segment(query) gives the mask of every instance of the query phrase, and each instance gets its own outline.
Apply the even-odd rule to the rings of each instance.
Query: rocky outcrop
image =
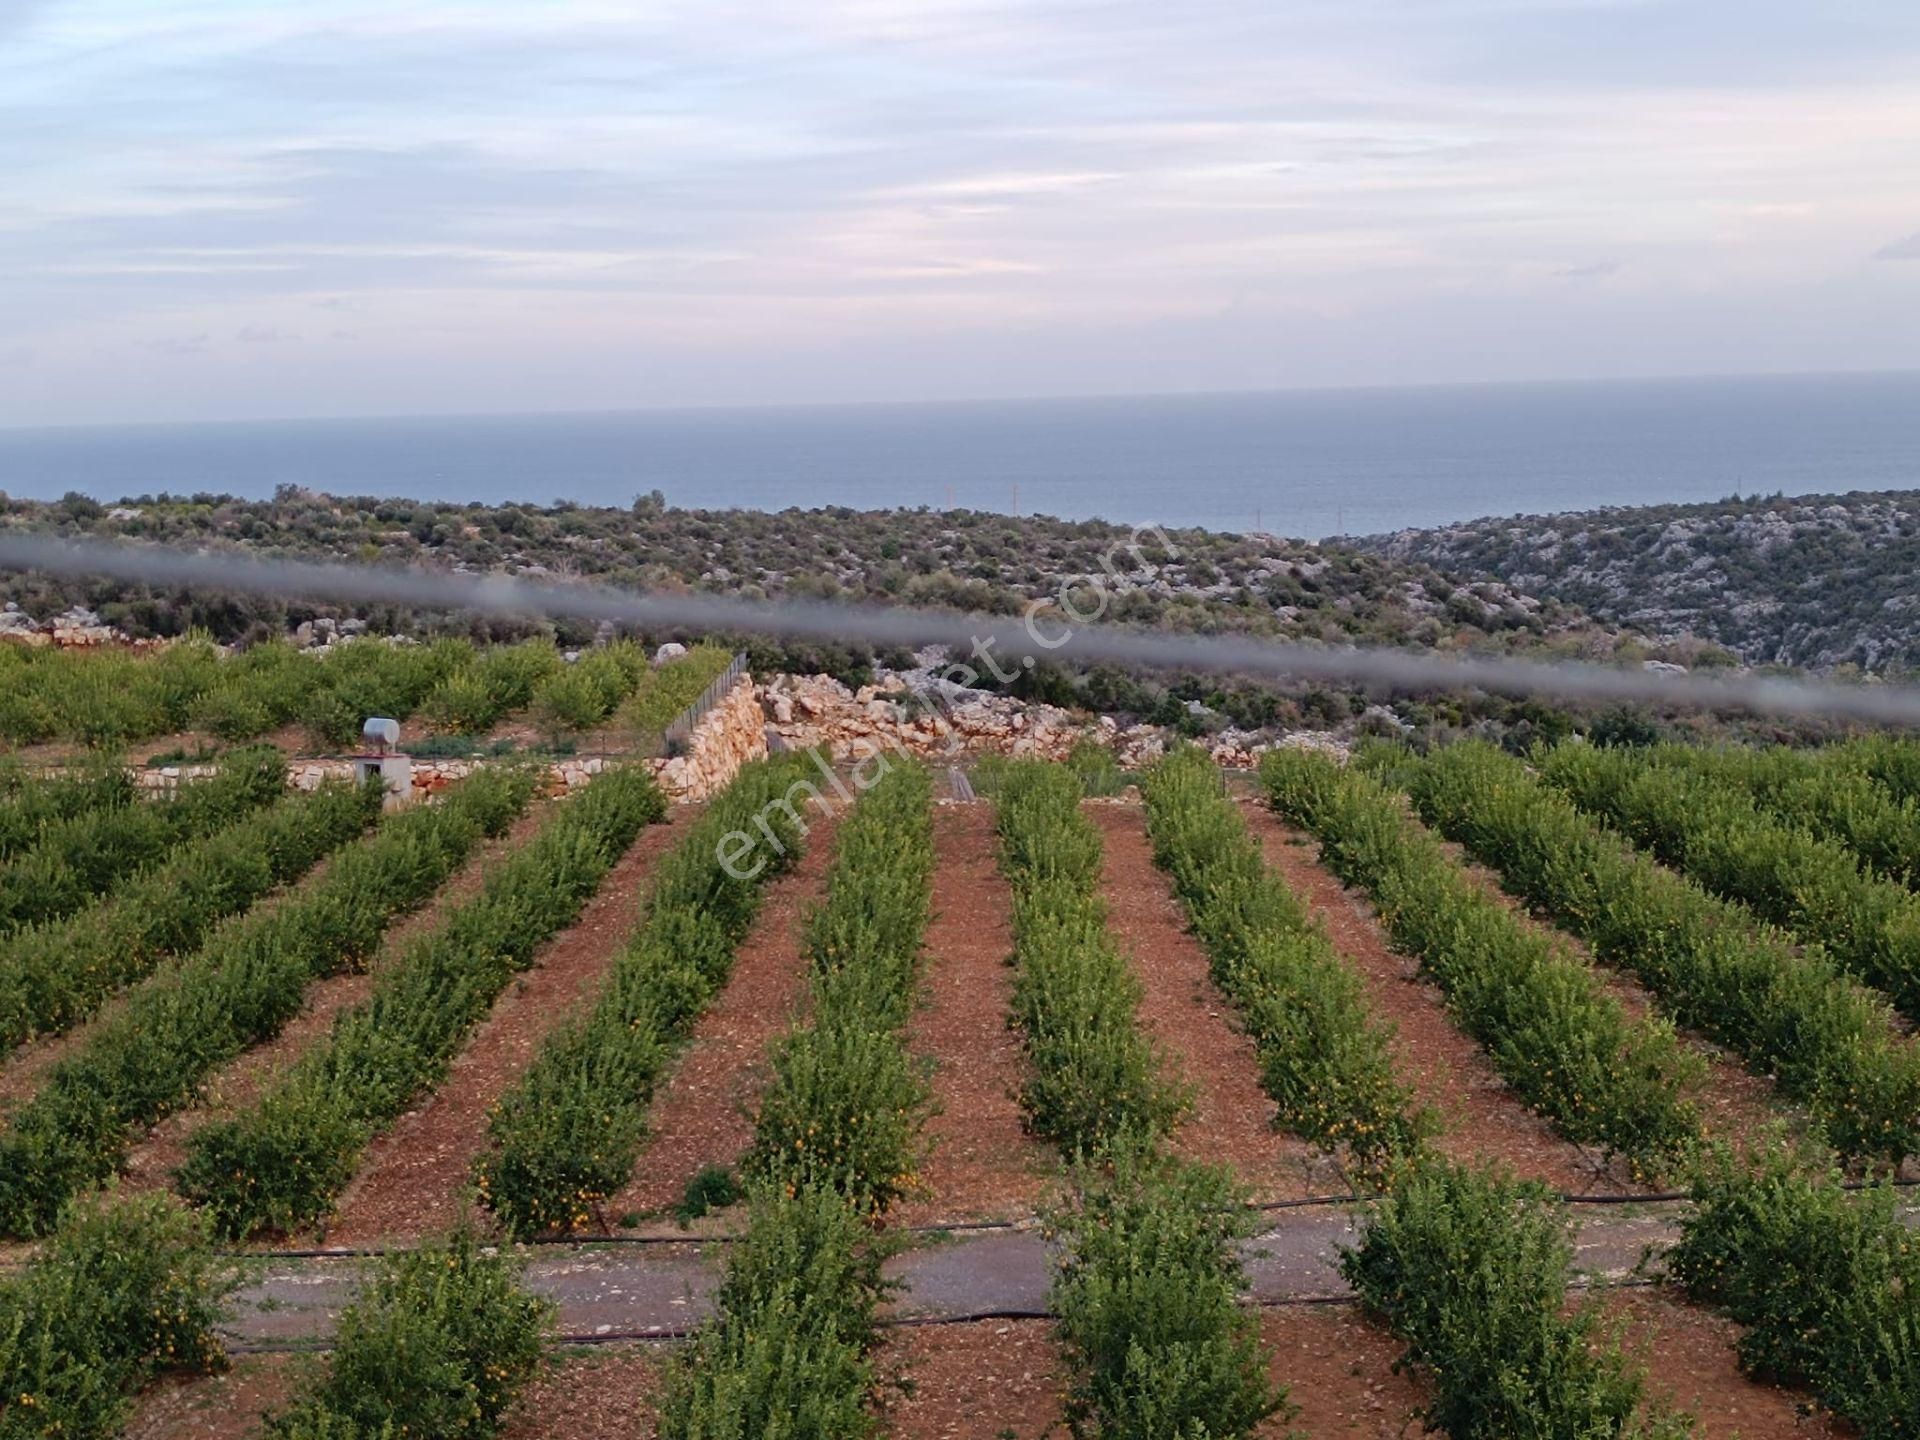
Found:
[[[124,632],[103,623],[94,611],[76,606],[46,622],[35,621],[11,601],[0,613],[0,639],[30,646],[52,646],[58,648],[86,648],[131,643]]]
[[[925,759],[955,759],[968,753],[1052,760],[1065,759],[1078,743],[1092,741],[1114,751],[1121,764],[1132,769],[1161,757],[1173,740],[1165,728],[1148,724],[1124,726],[1110,716],[1091,718],[1053,706],[950,685],[914,684],[899,673],[884,673],[875,684],[852,689],[826,675],[772,677],[757,692],[769,728],[791,749],[822,747],[838,760],[872,752],[875,747],[899,750]],[[1228,730],[1199,742],[1224,766],[1250,768],[1268,745],[1247,732]]]

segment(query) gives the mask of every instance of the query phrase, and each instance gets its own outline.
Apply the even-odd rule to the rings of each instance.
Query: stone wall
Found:
[[[705,800],[727,784],[744,763],[767,754],[765,724],[751,675],[743,675],[736,685],[695,727],[681,755],[645,760],[668,797],[677,804]],[[488,758],[417,760],[412,763],[411,799],[429,799],[483,765],[501,763]],[[584,786],[608,766],[620,762],[621,756],[559,757],[548,763],[548,793],[564,794]],[[289,786],[309,792],[329,780],[352,781],[355,767],[351,756],[293,760],[289,766]],[[211,764],[157,767],[135,771],[141,785],[151,789],[169,789],[183,781],[213,773]]]
[[[723,788],[746,762],[764,757],[768,750],[765,721],[752,676],[744,671],[733,687],[697,724],[680,755],[650,762],[664,791],[677,802],[705,800]]]

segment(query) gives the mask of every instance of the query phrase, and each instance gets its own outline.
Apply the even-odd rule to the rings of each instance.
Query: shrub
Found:
[[[930,1088],[901,1035],[917,992],[920,951],[928,915],[933,857],[929,776],[918,764],[896,766],[861,798],[841,829],[825,900],[809,919],[807,942],[813,977],[812,1020],[790,1031],[775,1047],[746,1168],[792,1188],[826,1184],[862,1211],[878,1212],[914,1185]]]
[[[164,959],[189,952],[204,942],[222,920],[248,908],[272,889],[311,869],[323,856],[354,839],[379,817],[378,792],[330,785],[307,795],[291,796],[200,841],[177,846],[159,865],[119,888],[116,894],[64,920],[22,930],[0,944],[0,1054],[39,1034],[63,1032],[94,1014],[113,993],[150,973]]]
[[[188,782],[164,797],[89,811],[42,827],[36,844],[0,867],[0,931],[59,919],[126,882],[174,847],[211,834],[284,795],[286,765],[276,751],[256,750],[230,755],[210,778]]]
[[[1590,747],[1562,746],[1541,757],[1541,776],[1584,810],[1603,819],[1716,894],[1748,905],[1758,914],[1820,945],[1842,966],[1885,991],[1909,1016],[1920,1017],[1920,899],[1897,883],[1873,877],[1846,847],[1762,814],[1750,796],[1729,782],[1626,752],[1594,752]]]
[[[1920,1147],[1920,1050],[1901,1039],[1885,1001],[1848,979],[1814,946],[1802,951],[1779,932],[1645,856],[1534,780],[1520,762],[1486,745],[1462,744],[1439,751],[1405,772],[1416,805],[1429,822],[1500,872],[1507,886],[1584,938],[1599,958],[1631,969],[1679,1021],[1726,1045],[1809,1106],[1827,1141],[1847,1156],[1870,1155],[1894,1161]]]
[[[708,1164],[702,1167],[687,1184],[681,1201],[675,1209],[675,1218],[684,1227],[714,1211],[731,1207],[743,1197],[740,1182],[732,1170],[724,1166]]]
[[[491,1146],[477,1166],[478,1192],[512,1234],[523,1236],[569,1230],[589,1223],[598,1204],[627,1180],[645,1134],[645,1110],[662,1069],[693,1020],[728,977],[734,950],[758,911],[761,886],[792,863],[800,841],[797,812],[781,805],[810,769],[805,757],[791,754],[746,766],[656,868],[646,914],[600,997],[586,1016],[564,1023],[550,1036],[520,1082],[502,1098],[490,1122]],[[728,871],[720,847],[731,834],[757,835],[756,819],[764,820],[772,837],[756,850],[756,868],[744,876]]]
[[[1269,1385],[1257,1341],[1257,1321],[1237,1303],[1244,1279],[1234,1246],[1253,1231],[1250,1214],[1225,1169],[1198,1166],[1117,1147],[1105,1163],[1078,1171],[1074,1205],[1054,1219],[1065,1249],[1050,1292],[1060,1334],[1078,1377],[1069,1398],[1068,1415],[1077,1435],[1091,1422],[1103,1440],[1161,1440],[1165,1437],[1235,1437],[1249,1435],[1262,1420],[1286,1410],[1286,1392]]]
[[[1516,1091],[1575,1142],[1599,1144],[1648,1171],[1663,1171],[1698,1139],[1698,1119],[1684,1091],[1700,1077],[1703,1062],[1680,1047],[1669,1023],[1631,1018],[1586,965],[1481,891],[1389,791],[1373,779],[1301,750],[1278,750],[1264,757],[1261,774],[1275,808],[1301,821],[1320,838],[1323,856],[1342,879],[1366,887],[1395,946],[1415,956],[1446,993],[1449,1007]]]
[[[831,1189],[809,1186],[791,1195],[778,1186],[760,1185],[749,1193],[753,1219],[745,1235],[732,1246],[716,1315],[670,1370],[660,1408],[659,1440],[754,1440],[775,1434],[826,1440],[867,1440],[881,1429],[866,1399],[875,1379],[868,1353],[875,1341],[877,1305],[888,1288],[879,1270],[887,1249],[854,1211]]]
[[[535,724],[553,740],[593,728],[606,720],[649,671],[645,655],[631,640],[620,640],[593,650],[539,682],[531,699],[530,715]]]
[[[65,770],[56,776],[38,776],[10,760],[0,772],[0,860],[7,860],[35,846],[47,827],[98,811],[127,806],[136,799],[136,787],[127,769],[116,761],[96,761]]]
[[[1668,1255],[1669,1269],[1697,1300],[1720,1307],[1747,1330],[1738,1347],[1743,1366],[1762,1376],[1810,1386],[1826,1404],[1858,1426],[1866,1440],[1909,1440],[1920,1435],[1920,1246],[1897,1212],[1895,1191],[1884,1185],[1849,1194],[1839,1176],[1799,1169],[1790,1156],[1778,1154],[1742,1164],[1723,1154],[1704,1166],[1694,1188],[1695,1207],[1682,1221],[1682,1239]]]
[[[1268,870],[1261,850],[1232,801],[1222,794],[1219,771],[1201,751],[1179,749],[1147,773],[1142,787],[1157,861],[1168,870],[1196,937],[1210,953],[1213,978],[1234,1002],[1258,1053],[1264,1087],[1278,1107],[1277,1121],[1330,1150],[1344,1150],[1367,1177],[1381,1177],[1416,1149],[1431,1120],[1411,1109],[1410,1092],[1394,1076],[1390,1050],[1392,1030],[1370,1018],[1363,984],[1284,884]]]
[[[538,685],[560,669],[562,661],[551,641],[535,640],[485,651],[476,662],[442,678],[426,696],[421,706],[427,720],[458,733],[484,732],[509,712],[528,706]]]
[[[0,1436],[60,1436],[104,1439],[118,1433],[128,1398],[147,1378],[164,1371],[213,1370],[225,1361],[214,1330],[226,1281],[208,1248],[204,1224],[166,1196],[152,1195],[129,1200],[90,1200],[70,1207],[41,1251],[19,1272],[0,1282]]]
[[[473,775],[433,807],[411,809],[387,819],[370,839],[338,853],[323,876],[276,907],[223,928],[201,949],[140,990],[89,1035],[84,1045],[53,1068],[32,1100],[12,1112],[0,1137],[0,1233],[21,1237],[46,1233],[68,1196],[111,1175],[135,1127],[151,1123],[186,1100],[202,1077],[246,1049],[275,1035],[298,1011],[309,982],[365,961],[390,922],[427,899],[484,836],[501,832],[531,797],[531,776],[494,771]]]
[[[1101,844],[1097,829],[1081,815],[1078,779],[1064,767],[1021,761],[1006,769],[996,804],[1002,866],[1013,888],[1014,979],[1013,1015],[1022,1032],[1031,1071],[1020,1095],[1030,1129],[1070,1152],[1093,1152],[1122,1137],[1141,1139],[1165,1134],[1188,1103],[1184,1091],[1164,1078],[1161,1054],[1137,1026],[1140,983],[1105,927],[1105,906],[1098,896]]]
[[[387,1255],[369,1287],[341,1315],[325,1373],[287,1411],[269,1421],[266,1434],[281,1440],[378,1440],[403,1436],[433,1437],[437,1440],[477,1440],[497,1433],[502,1417],[538,1362],[552,1307],[520,1289],[512,1264],[461,1228],[446,1240]]]
[[[1863,757],[1850,746],[1814,752],[1783,747],[1700,747],[1673,745],[1661,747],[1654,756],[1661,763],[1687,769],[1745,789],[1775,818],[1849,847],[1873,873],[1906,886],[1920,876],[1920,810],[1911,799],[1897,799],[1857,766]]]
[[[1593,1307],[1567,1313],[1567,1282],[1573,1251],[1567,1219],[1548,1191],[1432,1158],[1399,1177],[1390,1195],[1368,1215],[1360,1245],[1343,1251],[1340,1268],[1363,1302],[1409,1344],[1406,1358],[1430,1381],[1434,1397],[1423,1416],[1428,1427],[1455,1436],[1498,1436],[1505,1440],[1566,1440],[1570,1437],[1680,1437],[1691,1429],[1688,1419],[1648,1409],[1640,1380],[1614,1344],[1600,1341]]]
[[[667,728],[702,695],[705,690],[732,662],[735,653],[727,646],[702,644],[691,647],[686,654],[650,670],[641,677],[619,712],[618,723],[634,735],[636,744],[642,751],[658,747]]]
[[[538,946],[570,922],[642,828],[665,817],[665,800],[646,769],[620,768],[604,772],[531,840],[490,872],[477,895],[452,910],[381,973],[369,999],[339,1016],[326,1043],[308,1052],[252,1109],[194,1133],[179,1176],[180,1192],[209,1209],[221,1234],[238,1238],[262,1228],[285,1232],[322,1219],[354,1171],[366,1143],[439,1079],[473,1026],[480,1022],[511,977],[531,963]]]

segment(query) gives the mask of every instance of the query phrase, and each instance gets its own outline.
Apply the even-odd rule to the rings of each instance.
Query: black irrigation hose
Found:
[[[740,1237],[726,1234],[701,1237],[673,1235],[546,1237],[520,1242],[528,1249],[571,1247],[700,1247],[732,1244]],[[266,1260],[382,1258],[411,1251],[412,1246],[391,1246],[260,1250],[215,1249],[216,1258]],[[1692,1199],[1690,1190],[1640,1192],[1555,1193],[1560,1202],[1572,1207],[1675,1203]],[[1252,1213],[1264,1214],[1303,1209],[1375,1204],[1388,1198],[1388,1192],[1351,1192],[1254,1203],[1245,1208]],[[976,1221],[903,1227],[890,1233],[915,1236],[949,1236],[1022,1230],[1020,1221]],[[1899,1190],[1920,1187],[1920,1177],[1897,1177],[1880,1181],[1844,1180],[1842,1190],[1856,1193],[1882,1184]],[[0,1262],[2,1271],[19,1262]]]
[[[1052,1321],[1058,1317],[1046,1308],[1009,1307],[966,1311],[934,1316],[902,1316],[877,1319],[876,1328],[884,1330],[937,1329],[997,1321]],[[546,1338],[546,1349],[553,1350],[628,1343],[668,1343],[689,1340],[703,1328],[700,1324],[636,1330],[557,1334]],[[1242,1300],[1247,1309],[1274,1310],[1361,1305],[1359,1297],[1351,1293],[1330,1293]],[[333,1347],[325,1342],[282,1341],[226,1344],[226,1353],[233,1356],[330,1353]],[[1568,1288],[1579,1291],[1654,1289],[1668,1283],[1655,1277],[1627,1277],[1611,1280],[1575,1276]]]

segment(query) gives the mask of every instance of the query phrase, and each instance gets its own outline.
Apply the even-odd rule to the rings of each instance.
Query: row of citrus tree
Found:
[[[788,1433],[843,1440],[872,1435],[873,1347],[884,1286],[879,1267],[890,1247],[877,1227],[895,1200],[915,1186],[930,1095],[925,1073],[910,1051],[904,1029],[916,1005],[934,859],[929,778],[920,765],[892,763],[870,783],[839,827],[824,899],[808,918],[805,940],[812,996],[806,1015],[776,1041],[746,1163],[749,1218],[745,1233],[730,1249],[717,1312],[670,1374],[661,1408],[662,1440]]]
[[[1886,1001],[1849,977],[1816,947],[1801,947],[1748,912],[1641,854],[1512,757],[1484,744],[1462,743],[1416,759],[1401,751],[1374,751],[1365,763],[1404,784],[1420,814],[1495,869],[1509,888],[1589,941],[1598,957],[1632,970],[1675,1016],[1725,1043],[1807,1106],[1819,1134],[1845,1157],[1891,1164],[1912,1153],[1920,1089],[1920,1050],[1900,1033]],[[1736,1156],[1714,1147],[1695,1156],[1688,1169],[1693,1201],[1667,1270],[1697,1300],[1720,1307],[1743,1326],[1741,1362],[1763,1378],[1806,1385],[1872,1440],[1912,1440],[1920,1423],[1920,1256],[1889,1184],[1854,1188],[1816,1151],[1779,1146]],[[1398,1269],[1373,1278],[1349,1265],[1362,1292],[1408,1288]],[[1440,1255],[1459,1224],[1451,1219],[1412,1249]],[[1685,773],[1686,758],[1669,754],[1664,762]]]
[[[625,766],[606,769],[581,793],[565,800],[527,843],[516,848],[485,875],[476,894],[436,916],[435,924],[380,969],[369,997],[339,1015],[325,1041],[309,1050],[247,1109],[193,1132],[178,1180],[181,1192],[213,1215],[218,1234],[239,1239],[262,1230],[286,1233],[322,1221],[355,1171],[366,1145],[444,1077],[452,1059],[513,977],[531,963],[539,946],[570,923],[644,827],[665,818],[666,801],[645,767]]]
[[[106,1000],[166,960],[198,949],[219,923],[309,870],[328,853],[363,832],[379,816],[379,794],[336,785],[302,795],[287,795],[278,756],[241,757],[218,778],[186,787],[184,803],[199,811],[194,828],[232,810],[225,824],[159,852],[150,866],[116,878],[96,901],[0,938],[0,1054],[39,1036],[62,1033],[93,1015]],[[129,821],[143,830],[151,821],[131,819],[141,805],[89,812],[82,823],[109,825]],[[35,850],[13,862],[23,865],[42,852]],[[213,803],[200,811],[196,802],[203,797]]]
[[[1259,1051],[1277,1123],[1347,1157],[1364,1179],[1387,1189],[1364,1222],[1361,1241],[1343,1252],[1342,1268],[1363,1302],[1408,1343],[1407,1357],[1432,1386],[1428,1423],[1458,1435],[1678,1435],[1689,1423],[1647,1400],[1641,1374],[1598,1329],[1594,1305],[1567,1305],[1572,1253],[1565,1206],[1543,1189],[1441,1159],[1429,1145],[1438,1118],[1414,1108],[1391,1063],[1391,1028],[1369,1017],[1364,985],[1266,861],[1215,767],[1196,751],[1176,751],[1142,780],[1156,853],[1187,907],[1190,922]],[[1361,788],[1342,819],[1332,788],[1348,779],[1315,762],[1281,757],[1267,774],[1283,798],[1317,786],[1313,811],[1336,837],[1370,836],[1366,874],[1399,900],[1450,907],[1455,924],[1398,931],[1402,944],[1432,946],[1453,987],[1453,1004],[1493,980],[1474,976],[1466,937],[1478,926],[1484,964],[1526,996],[1529,973],[1516,962],[1514,932],[1471,901],[1405,817],[1373,804],[1377,794]],[[1671,1163],[1664,1141],[1649,1154]]]
[[[529,801],[535,785],[531,773],[492,769],[469,778],[437,804],[389,815],[367,838],[334,849],[327,867],[269,907],[257,908],[213,931],[203,943],[125,994],[124,1001],[90,1029],[79,1046],[52,1067],[31,1099],[11,1112],[0,1135],[0,1233],[26,1237],[48,1232],[68,1198],[109,1178],[139,1130],[190,1100],[203,1077],[245,1050],[272,1037],[299,1011],[310,983],[364,962],[390,923],[428,898],[485,836],[499,834]],[[345,806],[356,833],[378,809],[378,794],[351,790],[325,801]]]
[[[311,652],[276,639],[224,657],[205,637],[191,636],[155,651],[0,648],[0,741],[20,746],[60,739],[110,747],[190,729],[231,743],[255,739],[297,722],[318,749],[337,749],[357,741],[366,716],[414,717],[457,735],[482,734],[510,714],[522,712],[554,741],[616,721],[638,733],[655,737],[732,659],[722,646],[699,646],[656,674],[643,649],[628,639],[589,649],[570,665],[552,641],[541,639],[484,648],[459,638],[411,645],[368,639]]]
[[[1892,1163],[1920,1148],[1920,1051],[1903,1038],[1886,1001],[1853,980],[1817,947],[1806,946],[1634,849],[1536,778],[1522,761],[1484,744],[1459,744],[1436,752],[1398,771],[1423,817],[1499,873],[1506,887],[1586,941],[1598,958],[1633,973],[1677,1021],[1723,1044],[1808,1107],[1826,1141],[1846,1157],[1876,1157]]]
[[[1014,1018],[1024,1040],[1028,1071],[1021,1097],[1030,1129],[1057,1145],[1070,1163],[1069,1200],[1054,1220],[1063,1248],[1051,1292],[1058,1334],[1075,1379],[1067,1400],[1071,1425],[1119,1440],[1171,1435],[1246,1436],[1269,1417],[1289,1411],[1286,1390],[1268,1380],[1254,1317],[1237,1303],[1244,1278],[1236,1244],[1251,1230],[1250,1212],[1229,1170],[1174,1159],[1161,1144],[1186,1111],[1191,1096],[1139,1023],[1140,982],[1108,928],[1101,893],[1102,838],[1081,807],[1082,783],[1069,767],[1026,760],[1004,768],[995,785],[1001,864],[1013,890]]]
[[[1688,1154],[1699,1138],[1699,1117],[1689,1094],[1702,1075],[1701,1060],[1679,1044],[1670,1023],[1631,1015],[1586,963],[1482,889],[1407,810],[1399,794],[1376,779],[1316,753],[1292,749],[1271,752],[1262,762],[1261,777],[1273,807],[1315,834],[1334,873],[1370,894],[1389,936],[1439,985],[1458,1024],[1483,1045],[1494,1067],[1522,1098],[1572,1141],[1602,1147],[1648,1175],[1669,1172]]]
[[[1899,882],[1875,875],[1845,843],[1818,835],[1799,819],[1783,819],[1763,809],[1744,786],[1692,765],[1618,749],[1568,744],[1543,753],[1536,761],[1542,778],[1584,810],[1621,831],[1663,861],[1698,880],[1709,891],[1738,902],[1808,942],[1817,943],[1843,967],[1886,993],[1909,1017],[1920,1017],[1920,898]]]

